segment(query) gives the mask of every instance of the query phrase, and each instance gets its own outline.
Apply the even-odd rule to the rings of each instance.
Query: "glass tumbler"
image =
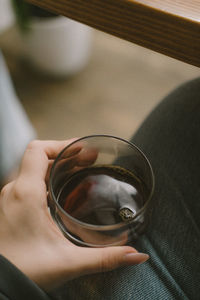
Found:
[[[138,238],[146,226],[149,213],[149,205],[154,189],[154,177],[151,165],[145,155],[133,144],[121,138],[108,135],[91,135],[79,139],[73,142],[62,150],[55,160],[50,173],[49,192],[49,205],[52,216],[62,232],[68,239],[79,246],[100,247],[129,244]]]

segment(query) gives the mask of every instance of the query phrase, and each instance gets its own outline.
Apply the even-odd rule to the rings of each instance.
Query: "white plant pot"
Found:
[[[11,2],[7,0],[0,0],[0,33],[7,29],[13,25],[15,21],[15,17],[11,6]]]
[[[37,19],[33,19],[30,26],[30,30],[23,36],[24,54],[31,64],[42,72],[57,76],[65,76],[75,74],[87,65],[90,56],[92,28],[62,16],[45,19],[39,18]]]

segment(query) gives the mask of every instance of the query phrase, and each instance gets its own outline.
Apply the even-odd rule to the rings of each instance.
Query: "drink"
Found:
[[[154,187],[154,178],[151,166],[144,154],[134,145],[120,138],[107,135],[93,135],[78,139],[65,147],[54,161],[51,171],[49,186],[49,205],[52,216],[64,235],[71,241],[77,245],[82,246],[96,247],[116,245],[124,245],[136,240],[143,231],[147,223],[149,216],[149,205]]]
[[[117,223],[130,221],[144,204],[147,197],[146,185],[136,176],[131,172],[121,167],[113,165],[97,165],[95,166],[82,169],[73,174],[63,185],[58,196],[57,200],[60,206],[71,216],[85,223],[96,225],[112,225]]]

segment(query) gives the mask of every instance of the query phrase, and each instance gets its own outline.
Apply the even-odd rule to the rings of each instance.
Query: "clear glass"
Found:
[[[117,137],[106,135],[94,135],[81,138],[72,143],[63,149],[54,162],[50,173],[49,194],[49,204],[51,213],[59,227],[65,236],[74,243],[80,246],[101,247],[116,245],[123,245],[136,240],[143,231],[147,223],[150,200],[154,189],[154,177],[151,165],[146,157],[139,148],[127,141]]]

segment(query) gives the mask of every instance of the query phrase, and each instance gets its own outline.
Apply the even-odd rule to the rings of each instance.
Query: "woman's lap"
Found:
[[[140,251],[150,253],[150,259],[142,265],[126,267],[106,273],[87,276],[69,282],[59,293],[59,299],[87,299],[104,300],[108,299],[121,300],[135,299],[139,300],[170,299],[199,299],[200,295],[200,200],[200,182],[199,178],[200,154],[200,78],[181,87],[164,99],[143,124],[133,138],[132,141],[144,151],[152,164],[155,174],[156,185],[152,203],[153,208],[150,222],[145,234],[133,245]]]

